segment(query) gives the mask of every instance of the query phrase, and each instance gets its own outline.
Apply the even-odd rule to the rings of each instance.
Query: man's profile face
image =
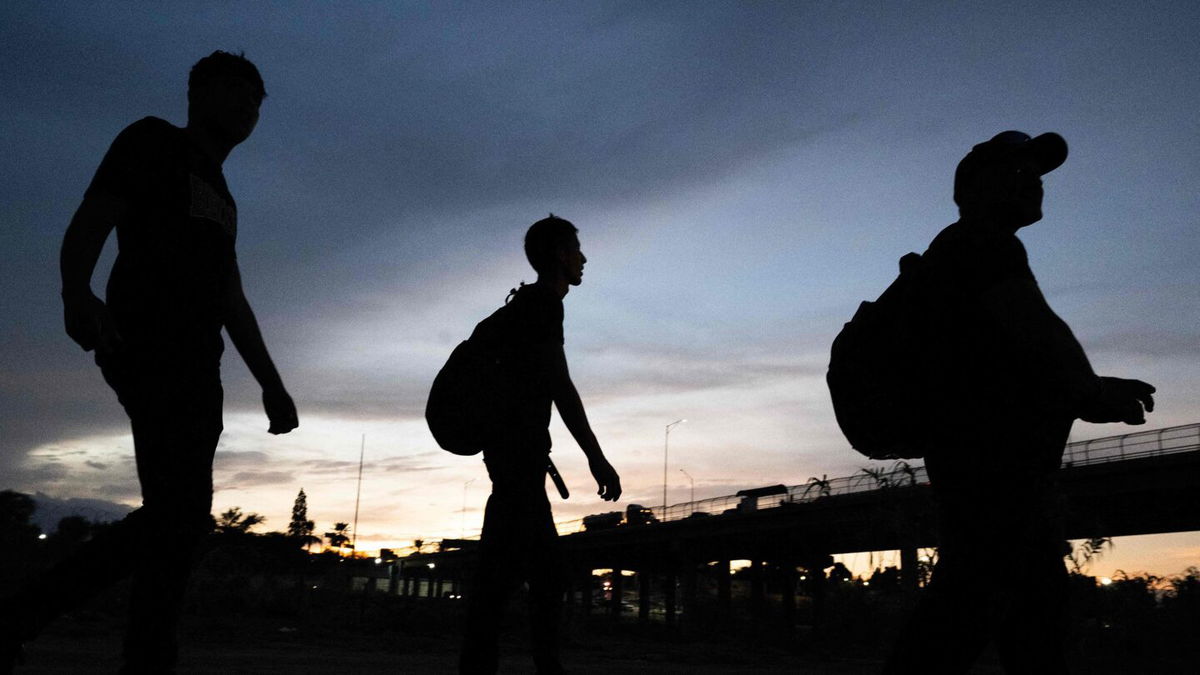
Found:
[[[261,91],[255,83],[242,77],[224,76],[212,79],[202,84],[192,97],[192,122],[210,129],[227,142],[236,145],[250,136],[259,118],[259,109],[262,99]]]
[[[588,259],[582,252],[577,236],[573,236],[559,252],[560,263],[564,266],[565,276],[570,285],[576,286],[581,285],[584,265]]]
[[[1011,182],[1007,192],[1009,196],[1008,201],[1012,216],[1018,227],[1029,225],[1042,219],[1043,186],[1038,165],[1030,160],[1025,160],[1010,167],[1009,174]]]
[[[1034,161],[1027,159],[1015,159],[995,164],[984,171],[976,178],[969,201],[973,204],[972,212],[987,213],[1016,228],[1027,226],[1042,219],[1043,188],[1039,167]]]

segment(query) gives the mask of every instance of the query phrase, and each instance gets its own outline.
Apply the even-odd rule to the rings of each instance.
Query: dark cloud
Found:
[[[1109,353],[1128,356],[1135,355],[1178,362],[1193,363],[1200,359],[1200,332],[1192,331],[1169,332],[1153,328],[1134,332],[1111,332],[1089,339],[1087,346],[1089,352],[1098,353]]]
[[[497,229],[463,215],[508,203],[648,199],[680,181],[710,180],[756,154],[775,150],[829,125],[803,112],[797,64],[818,50],[792,38],[801,17],[793,13],[771,17],[735,8],[645,8],[636,3],[566,14],[528,9],[417,12],[366,9],[335,21],[262,7],[242,17],[247,25],[266,21],[280,28],[274,40],[222,20],[179,10],[174,19],[184,32],[159,30],[166,17],[119,10],[66,14],[6,7],[5,55],[0,82],[21,103],[0,113],[0,124],[13,155],[30,158],[23,166],[4,165],[6,249],[37,253],[17,258],[4,287],[5,306],[18,307],[23,319],[0,328],[9,349],[0,359],[5,386],[0,401],[0,469],[11,467],[25,450],[46,440],[118,431],[127,423],[96,372],[62,335],[54,260],[61,233],[106,145],[122,126],[147,113],[180,121],[187,67],[214,46],[250,45],[271,91],[258,132],[229,162],[228,171],[244,222],[241,251],[251,294],[289,298],[303,288],[302,306],[342,308],[360,303],[363,291],[397,277],[415,287],[429,271],[429,261],[455,255],[466,242],[490,251],[528,218]],[[353,370],[330,372],[317,366],[294,377],[312,385],[307,409],[347,416],[418,416],[423,405],[424,380],[378,381]],[[359,249],[383,232],[396,239],[398,258]],[[284,266],[319,271],[320,284],[301,284]],[[253,395],[234,391],[230,405],[257,408]],[[286,306],[259,307],[266,324]],[[730,31],[754,40],[729,39]]]
[[[88,498],[56,498],[37,491],[33,496],[36,506],[32,521],[47,532],[53,532],[62,518],[69,516],[81,516],[93,522],[109,522],[121,519],[134,508],[127,505],[102,499]]]
[[[331,460],[309,460],[298,463],[305,473],[326,474],[335,474],[358,469],[358,462]]]
[[[223,450],[219,449],[217,455],[216,463],[223,469],[227,470],[240,467],[256,467],[271,462],[272,458],[269,453],[261,451],[239,451]]]
[[[232,477],[222,480],[223,489],[239,489],[258,486],[286,484],[294,483],[295,479],[291,472],[273,471],[243,471],[235,473]]]
[[[780,345],[749,345],[718,350],[709,345],[671,346],[644,344],[616,344],[589,349],[577,359],[586,365],[575,370],[587,373],[586,386],[589,396],[601,398],[620,398],[642,394],[677,394],[727,388],[758,387],[774,382],[798,383],[807,379],[824,376],[827,366],[824,353],[818,357],[808,353],[794,351]]]
[[[0,4],[0,83],[9,104],[0,108],[0,246],[9,254],[0,277],[0,303],[9,319],[0,325],[0,475],[19,484],[68,485],[67,456],[26,458],[30,450],[56,441],[128,433],[128,421],[93,366],[62,334],[56,256],[63,229],[110,140],[125,125],[149,113],[182,123],[187,68],[212,48],[245,49],[261,68],[270,92],[257,133],[225,165],[241,218],[239,254],[250,298],[304,415],[318,413],[342,419],[420,419],[430,377],[446,356],[421,343],[444,331],[449,347],[469,330],[428,307],[457,302],[469,276],[507,260],[531,214],[568,205],[593,214],[660,208],[735,190],[727,180],[788,157],[806,172],[778,183],[801,196],[754,216],[732,213],[719,240],[679,227],[694,241],[662,243],[640,238],[662,220],[696,215],[656,213],[654,221],[609,225],[613,246],[651,246],[645,267],[623,270],[637,286],[587,323],[595,335],[569,344],[572,364],[591,396],[616,398],[809,380],[823,373],[822,351],[854,305],[813,321],[829,330],[807,332],[774,318],[820,301],[845,279],[837,231],[852,231],[840,246],[868,250],[898,242],[905,228],[895,215],[933,197],[902,182],[877,195],[871,182],[929,172],[911,153],[918,147],[945,162],[946,181],[961,149],[997,124],[1071,124],[1074,162],[1062,171],[1111,171],[1079,184],[1123,186],[1126,210],[1113,210],[1110,195],[1079,192],[1072,199],[1134,224],[1146,217],[1172,224],[1171,236],[1140,237],[1144,253],[1112,280],[1094,278],[1095,257],[1080,257],[1085,287],[1127,288],[1134,266],[1169,258],[1180,285],[1163,296],[1194,295],[1194,138],[1158,131],[1195,128],[1193,7],[1173,19],[1114,5],[1102,12],[1033,7],[1015,24],[1008,8],[886,6],[869,13],[834,4],[616,2],[578,5],[304,5],[72,6]],[[1124,328],[1193,313],[1185,303],[1150,304],[1137,299],[1138,317],[1087,345],[1091,349],[1195,361],[1195,331],[1178,324],[1150,337]],[[273,457],[261,452],[221,451],[218,467],[252,481],[355,471],[357,463],[320,460],[259,472]],[[257,390],[231,350],[226,359],[227,411],[261,410]],[[710,269],[679,248],[732,250],[738,259]],[[119,498],[136,495],[136,483],[106,474],[93,490]],[[819,238],[782,238],[830,203]],[[435,464],[416,457],[376,462],[385,471],[426,471]],[[420,329],[398,336],[396,325],[362,320],[397,310]],[[1133,230],[1106,229],[1106,255],[1128,245]],[[1078,240],[1055,232],[1058,257],[1077,255]],[[88,471],[130,468],[104,458]],[[1100,325],[1115,311],[1091,308]],[[770,253],[784,260],[774,269],[763,262]],[[1175,167],[1165,181],[1154,165]],[[93,286],[102,288],[107,256]],[[820,289],[800,299],[795,289]]]
[[[429,460],[436,460],[444,457],[444,453],[436,452],[421,452],[412,455],[394,456],[364,462],[363,467],[365,472],[373,472],[380,471],[392,473],[401,472],[420,472],[447,469],[444,463]],[[327,474],[356,473],[359,466],[358,462],[329,460],[310,460],[298,463],[301,472],[308,474]]]
[[[122,483],[110,483],[97,486],[93,488],[95,494],[103,498],[136,502],[141,499],[141,492],[140,485],[135,476],[132,475]],[[81,491],[78,487],[74,491]]]

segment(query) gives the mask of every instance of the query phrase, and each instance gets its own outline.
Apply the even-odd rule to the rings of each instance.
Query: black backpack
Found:
[[[921,261],[920,254],[910,253],[900,258],[900,275],[874,302],[864,301],[833,342],[827,380],[837,422],[853,448],[872,459],[918,458],[925,456],[928,402],[924,394],[921,351],[920,314],[917,310],[917,277]]]
[[[459,455],[476,455],[497,437],[503,417],[502,408],[505,386],[505,374],[498,359],[476,342],[469,339],[460,343],[452,352],[432,384],[425,411],[426,421],[438,445],[449,452]]]
[[[511,423],[511,408],[516,376],[499,346],[481,337],[481,327],[486,323],[506,322],[510,320],[513,301],[519,293],[515,288],[505,300],[505,305],[477,325],[470,338],[457,345],[434,380],[427,401],[425,416],[431,432],[439,446],[452,453],[466,456],[478,454],[486,447],[494,444],[506,430],[506,423]]]

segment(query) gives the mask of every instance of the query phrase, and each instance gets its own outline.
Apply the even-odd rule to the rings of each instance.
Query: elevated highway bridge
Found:
[[[931,491],[924,467],[900,462],[885,470],[866,469],[855,475],[791,486],[773,486],[721,497],[637,511],[617,525],[616,518],[558,523],[562,545],[576,583],[573,590],[588,599],[592,569],[636,570],[642,598],[640,612],[645,615],[651,579],[663,582],[669,621],[673,616],[676,583],[681,580],[685,595],[694,590],[697,570],[718,574],[718,595],[727,603],[729,560],[751,560],[753,572],[765,562],[791,570],[801,567],[821,573],[833,554],[867,551],[901,550],[902,576],[915,588],[916,549],[938,545]],[[1071,539],[1165,533],[1200,530],[1200,423],[1071,443],[1065,449],[1060,479],[1066,499],[1065,534]],[[474,566],[476,554],[471,542],[455,541],[442,552],[409,556],[398,561],[393,586],[398,593],[440,595],[457,591]],[[616,598],[620,598],[621,574],[612,574]]]

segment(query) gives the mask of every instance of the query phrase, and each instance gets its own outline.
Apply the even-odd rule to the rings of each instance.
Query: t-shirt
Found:
[[[118,254],[107,287],[106,300],[126,345],[133,351],[177,357],[198,365],[218,363],[224,346],[220,333],[223,324],[227,282],[236,263],[237,210],[219,166],[191,143],[185,131],[161,119],[147,117],[130,125],[117,136],[98,168],[88,190],[105,192],[123,199],[130,209],[125,221],[117,223]]]
[[[937,418],[931,437],[936,450],[925,458],[944,478],[956,472],[975,481],[1030,480],[1030,470],[1038,475],[1058,469],[1074,416],[1053,403],[1067,393],[1064,371],[1087,367],[1086,362],[1059,352],[1012,344],[1013,330],[1033,330],[1042,335],[1058,333],[1058,340],[1075,340],[1067,326],[1050,311],[1034,313],[1050,325],[1004,328],[996,317],[984,309],[981,296],[998,284],[1016,281],[1037,285],[1024,247],[1016,235],[960,222],[946,228],[935,238],[922,259],[920,280],[928,330],[928,352],[923,358],[929,378],[927,406]],[[1044,299],[1031,297],[1027,301],[1044,303]]]
[[[504,425],[511,433],[511,442],[535,450],[550,450],[551,444],[548,429],[553,398],[552,363],[548,358],[564,344],[563,324],[564,314],[562,299],[545,285],[534,284],[521,287],[508,303],[478,324],[470,339],[495,356],[503,366],[507,384],[505,389],[511,393],[508,410],[503,411],[507,421]]]
[[[1000,283],[1017,280],[1036,284],[1024,246],[1014,234],[959,221],[945,228],[932,242],[922,258],[918,280],[919,306],[924,315],[920,323],[926,332],[924,361],[933,399],[930,404],[944,426],[960,426],[982,431],[979,426],[991,423],[1011,423],[1031,412],[1025,398],[1034,376],[1027,358],[1005,341],[994,318],[985,312],[981,299],[984,293]]]

